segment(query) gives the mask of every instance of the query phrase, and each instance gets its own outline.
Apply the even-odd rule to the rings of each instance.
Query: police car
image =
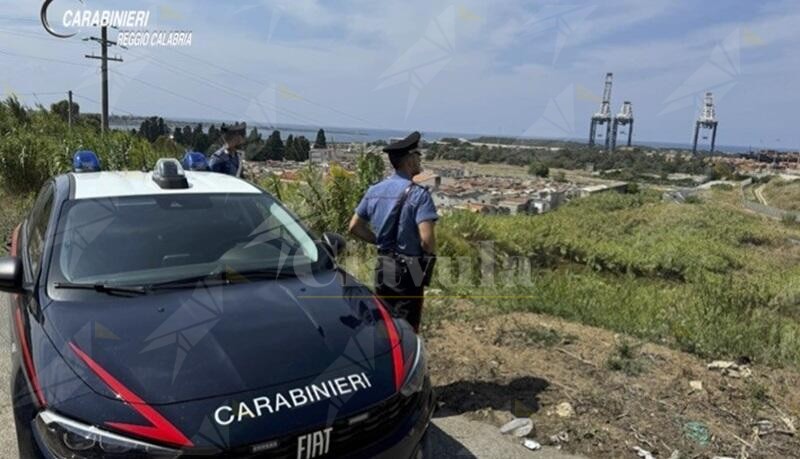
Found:
[[[88,151],[75,156],[75,172],[55,177],[43,186],[28,217],[13,232],[10,256],[0,259],[0,289],[8,294],[12,334],[12,389],[16,430],[21,457],[69,458],[278,457],[421,457],[433,404],[424,347],[406,321],[392,318],[382,302],[338,266],[333,258],[344,248],[344,238],[328,233],[316,241],[297,218],[271,195],[247,182],[221,174],[185,170],[177,160],[161,159],[152,172],[100,172],[98,159]]]

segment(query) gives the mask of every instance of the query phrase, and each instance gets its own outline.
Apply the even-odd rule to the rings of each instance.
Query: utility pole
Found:
[[[68,126],[70,131],[71,131],[73,122],[72,117],[72,109],[73,105],[72,90],[68,90]]]
[[[108,90],[108,61],[123,62],[119,57],[108,58],[108,45],[117,45],[117,43],[107,39],[107,25],[101,28],[101,38],[93,37],[83,40],[90,40],[99,42],[101,46],[101,56],[89,55],[85,55],[86,58],[93,59],[97,59],[101,60],[102,88],[102,100],[101,127],[103,133],[109,129]]]

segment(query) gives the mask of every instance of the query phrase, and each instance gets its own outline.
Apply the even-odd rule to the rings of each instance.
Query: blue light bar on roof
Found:
[[[208,171],[209,169],[208,163],[205,155],[202,153],[194,151],[190,151],[185,154],[182,160],[182,164],[184,169],[194,171]]]
[[[73,171],[77,173],[90,172],[97,172],[101,170],[101,163],[95,152],[88,150],[80,150],[75,153],[73,157]]]

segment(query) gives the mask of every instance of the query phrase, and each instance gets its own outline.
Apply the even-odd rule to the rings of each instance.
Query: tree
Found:
[[[219,139],[221,136],[221,131],[213,124],[209,127],[208,132],[208,136],[210,144],[212,145],[216,144]]]
[[[370,152],[365,153],[362,151],[359,155],[356,162],[357,178],[357,190],[356,194],[361,197],[368,187],[382,179],[384,174],[384,162],[381,156]]]
[[[82,124],[95,132],[99,132],[101,127],[101,118],[100,114],[91,113],[89,114],[82,114],[80,120]]]
[[[165,123],[163,118],[162,117],[158,117],[157,125],[157,129],[158,135],[156,138],[169,133],[169,130]]]
[[[68,100],[62,100],[51,105],[51,111],[59,116],[62,120],[66,122],[69,118],[69,112],[70,108]],[[80,113],[80,109],[77,103],[73,102],[71,106],[72,118],[73,122],[77,122]]]
[[[163,135],[159,137],[153,143],[153,149],[160,154],[158,156],[169,156],[179,158],[184,149],[179,145],[172,139],[170,139],[168,135]]]
[[[140,126],[139,134],[150,142],[154,142],[160,136],[169,134],[169,130],[162,117],[149,117],[143,120]]]
[[[283,160],[284,156],[284,145],[278,130],[274,130],[265,143],[259,156],[257,160]]]
[[[257,128],[253,127],[250,132],[247,136],[245,140],[244,151],[245,159],[252,160],[258,160],[259,156],[264,144],[261,134],[258,132]],[[210,140],[210,132],[209,134],[209,142]]]
[[[193,135],[192,130],[190,126],[186,125],[182,130],[182,136],[183,144],[189,146],[193,145]]]
[[[183,132],[181,128],[177,126],[174,128],[173,135],[173,139],[176,143],[181,144],[185,144],[185,142],[183,139]]]
[[[295,150],[298,157],[297,161],[306,161],[309,159],[311,146],[309,140],[303,136],[295,137]]]
[[[316,138],[314,145],[315,150],[316,149],[321,148],[327,148],[327,144],[324,130],[320,128],[317,133]]]
[[[261,161],[265,160],[260,156],[264,147],[264,141],[260,140],[259,141],[246,144],[244,151],[245,159],[253,161]],[[214,145],[210,149],[215,151],[219,148]]]
[[[246,140],[248,143],[252,142],[257,143],[255,142],[259,142],[263,139],[261,135],[258,131],[256,127],[253,127],[250,132],[246,138]]]
[[[726,162],[718,161],[713,166],[711,174],[708,175],[711,180],[718,180],[722,179],[729,180],[735,179],[735,168],[730,164]]]
[[[195,128],[192,133],[192,149],[195,151],[204,152],[209,148],[210,144],[208,137],[203,131],[202,124],[198,124]]]
[[[295,144],[295,138],[291,133],[287,138],[285,145],[285,150],[284,157],[288,160],[297,161],[298,157]]]
[[[530,164],[528,169],[528,173],[542,178],[547,178],[549,175],[549,168],[544,164],[538,161],[535,161]]]

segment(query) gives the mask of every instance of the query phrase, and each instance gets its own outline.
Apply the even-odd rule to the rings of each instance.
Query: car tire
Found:
[[[429,427],[425,432],[419,444],[419,447],[415,456],[415,459],[432,459],[434,458],[432,446],[432,437],[429,433]]]
[[[26,385],[26,383],[20,373],[15,380],[14,391],[12,394],[12,398],[14,405],[14,419],[19,459],[38,459],[43,457],[36,445],[36,440],[34,439],[31,422],[35,414],[33,401],[30,397]],[[19,393],[19,397],[14,395]]]

